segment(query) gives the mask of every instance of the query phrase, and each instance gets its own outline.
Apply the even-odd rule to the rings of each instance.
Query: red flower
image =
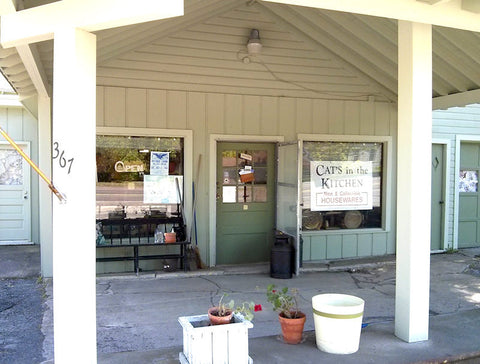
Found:
[[[276,293],[276,290],[272,290],[272,293]]]
[[[254,312],[261,311],[262,311],[262,307],[261,304],[258,304],[254,306]]]

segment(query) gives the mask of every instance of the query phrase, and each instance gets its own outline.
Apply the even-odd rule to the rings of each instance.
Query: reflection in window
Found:
[[[478,192],[478,171],[476,170],[461,170],[459,174],[459,192]]]
[[[150,202],[157,191],[153,190],[144,190],[144,181],[148,176],[150,185],[156,186],[169,181],[158,181],[157,185],[153,179],[163,176],[170,181],[169,186],[177,180],[171,176],[183,176],[184,172],[183,143],[183,138],[161,137],[146,137],[98,135],[96,139],[97,147],[96,157],[97,171],[97,219],[116,218],[136,218],[152,216],[159,217],[177,211],[177,204],[171,202],[178,199],[178,192],[175,185],[167,195],[162,190],[162,201]],[[159,156],[168,152],[168,158],[163,164],[155,163],[153,169],[151,165],[152,152],[160,152],[153,155],[155,162],[159,162]],[[183,194],[183,182],[179,182],[180,193]],[[184,181],[178,177],[177,181]]]
[[[302,200],[303,204],[302,217],[302,230],[338,229],[377,228],[382,227],[382,205],[383,157],[383,143],[369,142],[331,142],[320,141],[316,142],[303,142],[303,149]],[[371,180],[372,188],[371,192],[372,208],[364,209],[358,206],[348,207],[346,202],[343,210],[343,205],[328,208],[328,204],[323,211],[311,211],[311,183],[310,167],[311,162],[324,162],[324,166],[330,167],[336,163],[342,167],[349,164],[344,162],[357,162],[355,161],[371,163]],[[329,198],[336,203],[342,199],[355,198],[356,192],[336,190]],[[342,171],[345,175],[351,172]],[[326,185],[332,181],[325,181]]]
[[[267,159],[268,155],[266,150],[229,150],[222,152],[222,176],[223,194],[222,203],[228,203],[267,202]]]

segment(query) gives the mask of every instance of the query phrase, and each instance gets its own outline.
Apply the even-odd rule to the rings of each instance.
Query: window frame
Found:
[[[393,173],[392,154],[392,136],[356,135],[340,135],[318,134],[298,134],[297,138],[300,142],[300,158],[303,154],[303,142],[333,142],[356,143],[369,142],[380,143],[384,144],[382,160],[382,169],[383,173],[381,186],[382,190],[381,197],[381,204],[382,220],[380,228],[345,229],[331,230],[316,230],[314,231],[302,230],[302,234],[308,235],[323,234],[344,234],[382,232],[388,232],[391,230],[392,208],[392,177]],[[303,176],[303,163],[299,158],[300,168],[300,176]],[[301,185],[300,183],[300,197],[302,196]],[[302,204],[301,199],[298,203]]]
[[[191,212],[193,208],[192,192],[193,174],[193,130],[145,128],[112,127],[96,127],[96,135],[128,136],[143,137],[176,137],[185,139],[184,140],[184,207],[186,223],[187,227],[191,226],[191,222],[193,217]],[[187,234],[188,236],[191,229],[187,228]]]

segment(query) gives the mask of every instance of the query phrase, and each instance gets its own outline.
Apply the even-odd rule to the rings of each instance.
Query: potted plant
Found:
[[[305,314],[299,311],[297,297],[299,292],[293,288],[289,294],[288,287],[278,290],[276,289],[275,285],[271,284],[267,287],[267,299],[272,305],[274,310],[278,312],[284,341],[289,344],[298,344],[301,340],[304,326],[306,319]]]
[[[227,324],[231,322],[234,313],[242,314],[244,318],[248,321],[252,320],[254,316],[253,312],[255,309],[255,304],[252,302],[244,302],[240,305],[236,307],[233,299],[226,303],[224,300],[228,295],[227,293],[223,293],[221,297],[217,306],[211,307],[208,311],[208,316],[212,325],[216,325]]]

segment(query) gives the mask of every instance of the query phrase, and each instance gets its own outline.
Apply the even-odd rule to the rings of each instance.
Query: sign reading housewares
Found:
[[[311,211],[361,210],[372,209],[372,197],[373,193],[372,174],[372,161],[310,161],[310,167],[311,179],[310,184],[311,194]]]

